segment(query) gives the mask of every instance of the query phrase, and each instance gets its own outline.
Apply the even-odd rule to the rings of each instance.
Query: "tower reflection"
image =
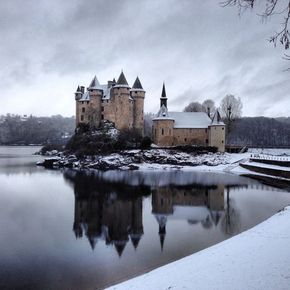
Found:
[[[156,188],[152,193],[152,214],[154,214],[159,225],[159,232],[161,250],[163,250],[166,232],[166,224],[168,220],[187,220],[189,223],[194,225],[200,223],[205,228],[211,228],[214,224],[216,227],[225,210],[224,199],[224,185],[213,186],[209,186],[193,185],[195,186],[164,187]]]
[[[189,225],[196,226],[200,226],[204,229],[210,229],[218,226],[226,234],[235,231],[237,227],[237,215],[231,208],[230,190],[241,185],[225,185],[221,184],[208,186],[199,184],[179,185],[172,184],[168,186],[130,185],[125,181],[106,181],[99,176],[82,172],[64,173],[65,178],[74,185],[75,203],[73,231],[77,239],[85,237],[87,238],[92,249],[94,250],[98,241],[103,241],[107,245],[113,245],[120,258],[129,240],[136,250],[144,234],[143,221],[143,198],[151,195],[152,214],[154,215],[157,221],[159,238],[161,251],[163,250],[166,236],[166,224],[172,220],[185,220]]]

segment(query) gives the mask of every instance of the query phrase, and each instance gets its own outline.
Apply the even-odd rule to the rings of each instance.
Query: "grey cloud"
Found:
[[[271,106],[265,106],[266,101],[271,103],[271,98],[278,97],[284,105],[289,90],[288,77],[281,73],[285,65],[281,60],[281,50],[272,48],[266,41],[280,22],[275,21],[261,25],[255,15],[244,14],[240,19],[234,9],[224,9],[219,6],[219,1],[163,0],[146,0],[142,1],[128,0],[119,1],[109,0],[72,0],[56,1],[32,0],[28,1],[12,0],[0,2],[0,31],[3,43],[0,48],[0,61],[3,68],[0,72],[2,80],[0,87],[8,95],[10,91],[6,86],[24,80],[26,84],[32,84],[37,88],[37,77],[48,78],[52,75],[59,75],[58,87],[70,86],[77,76],[92,74],[103,74],[112,71],[111,76],[124,69],[128,78],[133,79],[138,73],[147,92],[146,111],[156,111],[159,104],[158,98],[162,80],[166,81],[171,110],[181,109],[191,101],[201,101],[205,98],[213,98],[217,104],[226,93],[236,94],[246,101],[252,98],[258,99],[264,105],[260,106],[256,100],[253,104],[254,108],[245,105],[245,114],[265,113],[271,115]],[[73,114],[73,112],[52,112],[51,113]],[[14,95],[16,103],[22,97]],[[79,83],[88,81],[80,78]],[[44,94],[42,98],[50,98]],[[39,109],[35,106],[35,113]]]

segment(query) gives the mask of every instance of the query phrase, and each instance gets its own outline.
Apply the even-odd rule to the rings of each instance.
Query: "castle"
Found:
[[[218,151],[223,152],[225,151],[225,125],[222,121],[219,113],[217,109],[212,119],[206,112],[169,112],[167,108],[167,97],[164,83],[160,100],[160,109],[157,115],[153,120],[153,124],[152,133],[153,141],[156,145],[161,146],[193,145],[210,146],[218,147]]]
[[[116,129],[134,129],[144,136],[144,106],[145,92],[138,77],[136,79],[132,87],[130,87],[123,72],[121,72],[117,82],[114,79],[106,84],[101,85],[95,75],[86,91],[84,86],[78,86],[75,96],[76,104],[76,124],[77,128],[81,124],[87,124],[93,128],[97,128],[105,121],[109,121],[113,123]],[[196,145],[217,147],[220,152],[225,152],[225,125],[221,120],[220,114],[217,110],[213,117],[204,112],[169,112],[167,108],[167,98],[164,83],[160,100],[160,109],[157,115],[153,120],[152,135],[153,142],[159,146]]]
[[[136,129],[142,136],[144,131],[144,104],[145,92],[138,77],[136,79],[131,89],[123,72],[121,72],[117,82],[114,79],[106,84],[100,84],[96,76],[94,77],[86,91],[84,86],[78,86],[78,87],[75,93],[76,107],[76,124],[77,128],[81,124],[88,124],[92,127],[98,128],[103,121],[111,121],[117,129]]]

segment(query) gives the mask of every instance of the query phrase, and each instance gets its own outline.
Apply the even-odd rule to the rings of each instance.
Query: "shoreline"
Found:
[[[108,290],[139,289],[208,289],[225,290],[234,288],[238,290],[251,289],[289,289],[290,277],[289,265],[290,255],[289,247],[290,237],[289,229],[290,225],[290,205],[268,219],[252,228],[213,246],[176,261],[155,269],[149,272],[107,288]]]

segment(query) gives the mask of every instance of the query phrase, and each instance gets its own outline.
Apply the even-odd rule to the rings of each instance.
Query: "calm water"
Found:
[[[61,172],[39,168],[34,165],[41,157],[30,155],[38,149],[31,147],[0,147],[0,289],[96,289],[112,284],[193,253],[230,237],[259,223],[290,203],[290,193],[262,185],[250,179],[229,174],[224,174],[171,171],[153,172],[77,172],[70,170]]]

